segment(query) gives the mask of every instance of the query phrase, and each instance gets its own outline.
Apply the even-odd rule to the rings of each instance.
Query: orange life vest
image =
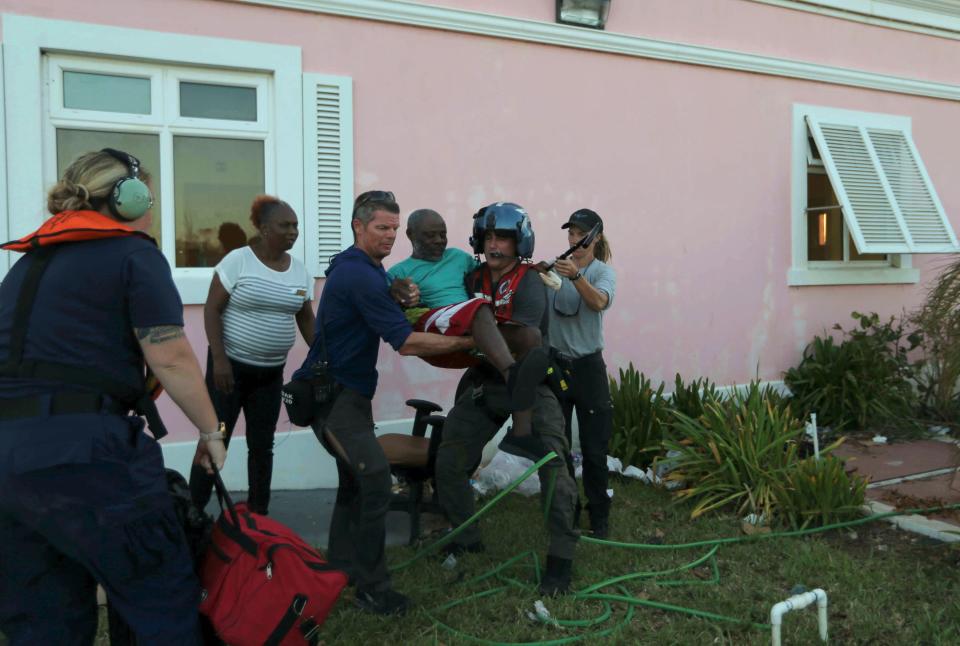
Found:
[[[27,252],[37,248],[67,242],[74,242],[114,237],[137,236],[153,241],[149,235],[98,212],[90,210],[80,210],[76,211],[63,211],[46,220],[37,230],[19,239],[0,244],[0,248],[12,251]]]

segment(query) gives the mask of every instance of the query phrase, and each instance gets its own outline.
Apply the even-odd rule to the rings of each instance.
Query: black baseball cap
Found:
[[[584,208],[576,211],[570,216],[568,222],[562,225],[561,229],[566,229],[571,226],[575,226],[585,232],[590,232],[596,224],[600,224],[600,231],[603,232],[603,225],[602,220],[598,214],[594,211],[589,209]]]

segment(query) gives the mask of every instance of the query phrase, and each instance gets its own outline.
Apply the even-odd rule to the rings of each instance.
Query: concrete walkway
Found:
[[[938,507],[960,503],[960,474],[953,478],[960,463],[960,447],[953,439],[929,439],[885,444],[853,439],[846,442],[833,453],[846,460],[847,469],[868,478],[867,503],[870,513],[883,513],[896,510]],[[960,509],[940,513],[892,517],[890,521],[903,529],[948,542],[960,541]]]

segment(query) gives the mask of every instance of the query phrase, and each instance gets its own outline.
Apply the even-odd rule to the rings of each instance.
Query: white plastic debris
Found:
[[[927,430],[930,435],[938,436],[942,436],[946,435],[950,433],[950,428],[945,426],[930,426]]]
[[[488,465],[479,471],[474,488],[482,495],[491,492],[499,491],[507,487],[533,465],[532,461],[500,451],[498,451]],[[514,490],[526,496],[532,496],[540,493],[540,481],[537,473],[534,473]]]
[[[640,480],[642,482],[656,486],[662,486],[669,490],[672,490],[683,486],[683,482],[678,480],[664,480],[661,476],[654,472],[649,466],[646,470],[642,470],[632,465],[625,468],[623,471],[624,476]]]
[[[873,443],[878,444],[886,444],[887,442],[887,437],[882,435],[877,434],[879,435],[875,435],[872,439]]]
[[[457,564],[457,560],[455,556],[451,552],[447,557],[441,564],[444,568],[451,570],[456,568]]]
[[[537,621],[558,627],[560,627],[559,623],[554,619],[549,611],[541,600],[537,600],[534,604],[534,612],[527,611],[528,618],[533,621]]]
[[[606,459],[607,463],[607,467],[608,471],[619,473],[623,473],[623,465],[621,460],[612,456],[607,455]]]
[[[754,513],[751,513],[742,518],[742,522],[752,525],[757,526],[765,525],[765,515],[762,514],[758,515]]]

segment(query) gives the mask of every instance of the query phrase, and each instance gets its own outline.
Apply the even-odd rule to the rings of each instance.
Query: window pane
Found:
[[[151,114],[151,83],[149,78],[142,78],[90,73],[63,71],[63,95],[65,108],[141,114]]]
[[[808,261],[843,261],[843,236],[844,230],[842,216],[840,210],[821,210],[807,213],[808,225]]]
[[[256,233],[249,221],[249,210],[254,196],[264,193],[264,145],[262,141],[176,136],[173,141],[176,248],[176,267],[213,267],[231,249],[244,244]],[[238,236],[238,227],[243,230],[245,236]]]
[[[843,241],[844,227],[841,208],[836,208],[837,201],[827,175],[822,173],[808,173],[808,202],[807,206],[808,250],[808,261],[843,261]]]
[[[256,88],[217,85],[185,82],[180,82],[180,114],[184,117],[249,121],[257,121],[257,103]]]
[[[849,253],[851,261],[883,261],[888,259],[887,254],[877,253],[873,253],[861,254],[857,251],[855,243],[852,237],[848,233],[849,241]]]
[[[161,206],[160,201],[161,186],[159,140],[157,135],[84,130],[56,129],[57,153],[57,177],[62,177],[64,171],[74,160],[84,153],[99,150],[106,147],[118,149],[130,153],[141,161],[141,170],[150,175],[149,184],[154,195],[155,202],[152,208],[151,223],[147,231],[152,236],[160,243],[161,230],[160,223]]]

